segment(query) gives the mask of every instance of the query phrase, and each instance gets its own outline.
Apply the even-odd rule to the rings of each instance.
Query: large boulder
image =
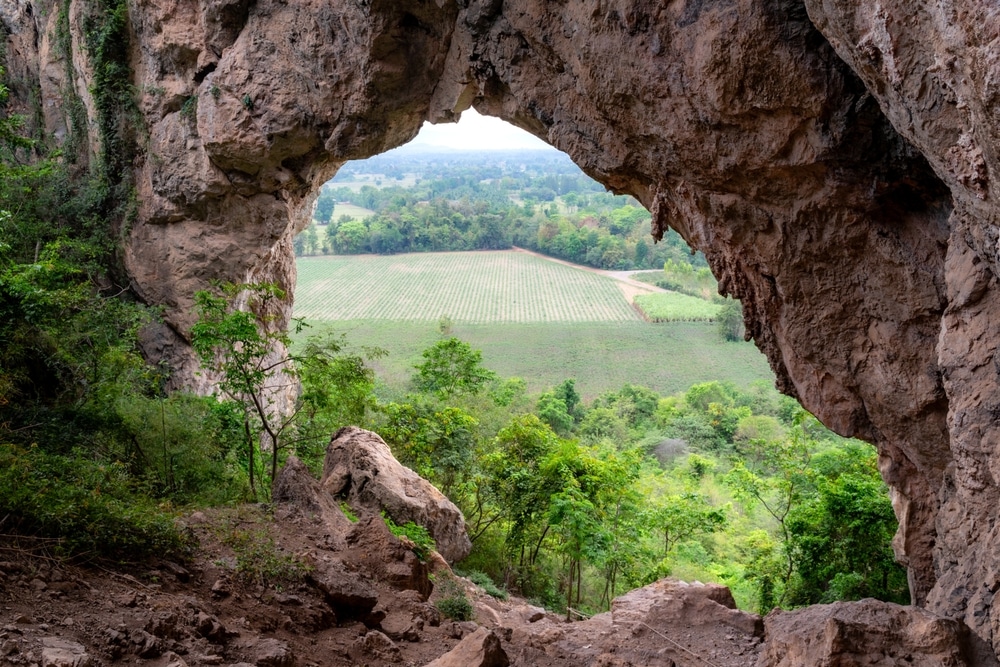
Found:
[[[421,560],[409,545],[391,534],[380,517],[370,516],[360,520],[346,537],[347,547],[340,555],[344,562],[355,570],[376,581],[398,590],[411,590],[419,593],[422,599],[426,600],[433,589],[430,563]]]
[[[510,663],[507,655],[502,648],[500,639],[494,631],[483,628],[479,628],[464,639],[450,651],[425,666],[428,667],[507,667]]]
[[[612,619],[616,625],[637,626],[656,630],[681,624],[688,626],[709,626],[733,635],[738,634],[747,638],[760,638],[764,635],[761,616],[738,610],[731,592],[727,587],[716,584],[689,583],[673,579],[663,579],[644,587],[633,590],[613,600],[611,608]]]
[[[378,593],[367,579],[347,570],[341,561],[332,559],[328,561],[316,563],[310,574],[310,579],[323,593],[327,602],[336,613],[339,620],[345,618],[367,618],[378,603]]]
[[[958,621],[943,618],[919,608],[867,599],[857,602],[842,602],[813,606],[793,611],[776,610],[765,618],[766,643],[757,667],[799,667],[806,665],[821,667],[895,667],[902,664],[912,667],[992,667],[998,664],[990,648]]]
[[[471,543],[466,530],[463,516],[457,507],[432,485],[395,459],[386,443],[375,433],[355,427],[344,427],[336,433],[328,445],[321,484],[323,489],[335,496],[344,497],[354,507],[367,509],[373,512],[383,511],[397,523],[412,522],[425,527],[436,542],[438,552],[451,564],[462,559],[471,552]]]
[[[725,587],[713,584],[687,583],[673,579],[664,579],[625,594],[612,602],[611,611],[576,623],[557,622],[549,615],[533,621],[520,610],[513,611],[519,618],[507,617],[503,622],[512,626],[511,657],[515,664],[567,664],[582,665],[664,667],[714,665],[718,667],[747,667],[756,663],[763,634],[763,622],[759,616],[736,609],[731,592]]]

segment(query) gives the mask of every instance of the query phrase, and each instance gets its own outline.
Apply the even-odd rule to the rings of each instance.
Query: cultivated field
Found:
[[[487,324],[512,323],[632,322],[641,319],[627,302],[613,279],[585,270],[512,251],[458,253],[420,253],[390,256],[334,256],[302,258],[298,260],[299,279],[296,290],[295,315],[312,320],[350,320],[437,321],[445,314],[455,322]]]
[[[374,364],[381,380],[396,390],[406,385],[423,351],[441,338],[437,321],[445,313],[455,322],[451,333],[483,352],[484,363],[504,377],[524,377],[530,392],[543,391],[570,377],[576,379],[578,389],[587,400],[628,383],[644,385],[664,394],[685,390],[693,384],[713,380],[730,380],[744,387],[755,381],[774,382],[765,358],[749,343],[724,342],[714,324],[703,322],[646,323],[632,310],[614,280],[596,273],[520,252],[478,252],[474,253],[435,253],[391,256],[315,257],[299,259],[295,314],[313,325],[298,338],[328,330],[345,334],[350,345],[384,347],[390,354]]]
[[[635,297],[635,303],[651,322],[696,321],[713,321],[717,316],[721,306],[709,301],[677,292],[663,292],[659,293],[639,295]]]
[[[362,220],[375,214],[375,212],[366,208],[347,203],[336,203],[331,218],[332,222],[337,222],[342,216],[346,215],[355,219]]]

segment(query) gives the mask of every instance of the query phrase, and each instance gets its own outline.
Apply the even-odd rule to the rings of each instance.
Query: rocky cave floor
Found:
[[[434,606],[442,585],[427,596],[428,585],[449,578],[451,570],[437,554],[424,564],[374,516],[363,517],[344,534],[334,534],[316,508],[292,503],[273,508],[273,521],[261,520],[265,513],[256,506],[190,514],[182,520],[199,545],[185,562],[161,560],[124,570],[98,565],[78,566],[49,557],[31,541],[6,538],[0,545],[0,666],[77,667],[120,664],[171,667],[210,665],[257,665],[263,667],[366,665],[425,665],[439,659],[434,666],[523,665],[560,667],[650,665],[734,666],[755,664],[762,635],[761,618],[735,610],[727,588],[663,581],[617,599],[613,612],[572,624],[521,599],[495,600],[466,579],[458,578],[475,608],[475,621],[459,622],[444,619]],[[247,583],[234,576],[235,553],[220,537],[241,529],[261,543],[273,539],[283,553],[294,554],[312,568],[304,581],[287,587]]]
[[[125,569],[95,563],[75,564],[52,557],[41,541],[0,535],[0,667],[97,667],[105,665],[279,667],[402,665],[420,667],[797,667],[808,665],[850,665],[854,667],[999,667],[993,651],[958,622],[920,609],[871,600],[817,605],[789,612],[774,610],[765,618],[736,609],[731,592],[723,586],[663,579],[615,598],[610,611],[573,623],[515,597],[502,602],[455,573],[437,551],[417,557],[417,544],[391,534],[380,512],[406,512],[434,531],[440,552],[462,558],[470,547],[460,512],[432,486],[394,460],[380,437],[360,429],[341,429],[328,446],[323,479],[318,481],[292,456],[274,483],[274,505],[251,505],[192,512],[178,519],[194,546],[183,560],[156,560]],[[436,604],[460,591],[471,601],[473,620],[458,622],[443,617]]]

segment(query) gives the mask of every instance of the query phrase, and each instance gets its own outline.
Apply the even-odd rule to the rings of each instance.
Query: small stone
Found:
[[[199,612],[196,621],[196,629],[198,634],[212,642],[219,643],[225,639],[227,633],[226,629],[216,617],[203,612]]]
[[[452,622],[448,630],[450,637],[457,639],[461,639],[470,634],[475,632],[479,627],[475,622],[467,621],[463,622]]]
[[[166,667],[188,667],[187,663],[183,660],[180,656],[173,652],[168,652],[163,656],[166,660]]]
[[[399,661],[401,657],[400,649],[391,639],[381,632],[372,630],[356,640],[352,645],[349,652],[356,662],[367,663],[367,658],[374,658],[380,660],[382,664]]]
[[[414,618],[412,614],[404,611],[390,611],[380,624],[383,632],[392,639],[398,641],[403,640],[411,642],[418,642],[424,626],[424,620],[418,617]]]
[[[181,583],[185,583],[189,581],[191,577],[191,573],[184,567],[176,563],[169,561],[165,561],[162,565],[164,570],[168,571],[172,575]]]
[[[257,667],[293,667],[295,664],[295,658],[293,653],[287,643],[273,638],[268,638],[260,641],[255,648],[256,662]]]
[[[228,596],[231,592],[229,586],[229,582],[224,578],[220,578],[213,583],[211,590],[212,595],[219,598]]]
[[[75,642],[58,637],[42,637],[41,667],[89,667],[91,660],[84,646]]]
[[[163,654],[163,645],[160,639],[143,630],[134,630],[129,637],[136,648],[135,652],[142,658],[147,659],[158,657]]]
[[[526,605],[518,610],[522,618],[529,623],[534,623],[541,620],[545,617],[546,613],[544,608],[531,605]]]
[[[17,624],[33,624],[35,620],[25,614],[20,614],[13,620]],[[5,626],[5,630],[7,629]]]
[[[45,590],[49,587],[45,582],[40,579],[36,578],[30,581],[31,588],[37,592],[40,592]]]

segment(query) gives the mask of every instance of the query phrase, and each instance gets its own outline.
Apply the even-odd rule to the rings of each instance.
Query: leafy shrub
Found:
[[[27,449],[0,443],[0,514],[7,517],[7,526],[20,534],[55,539],[54,551],[60,555],[105,558],[120,561],[136,561],[148,556],[181,556],[188,545],[173,521],[173,517],[150,500],[135,493],[129,486],[129,476],[121,464],[99,464],[76,452],[71,456],[60,456],[44,453],[36,448]]]
[[[411,522],[407,522],[401,525],[396,524],[384,511],[382,516],[390,532],[398,538],[407,538],[413,545],[412,550],[420,561],[426,561],[432,551],[436,549],[436,544],[425,527]]]
[[[293,555],[284,553],[267,530],[266,526],[252,525],[246,529],[230,523],[223,526],[220,538],[223,543],[233,550],[235,559],[234,571],[238,579],[244,583],[263,586],[301,582],[309,572],[309,568]]]
[[[489,595],[500,600],[508,600],[508,592],[498,587],[497,587],[493,580],[486,574],[480,571],[474,571],[470,573],[468,578],[474,583],[485,591]]]
[[[463,593],[461,596],[453,596],[438,600],[435,604],[436,608],[446,617],[458,621],[467,621],[472,619],[474,615],[474,611],[471,604]]]
[[[242,466],[226,460],[228,452],[240,450],[243,438],[241,418],[234,403],[180,393],[164,397],[152,398],[130,395],[116,401],[115,409],[128,443],[127,449],[105,452],[106,456],[128,461],[131,473],[141,480],[144,489],[149,495],[184,503],[224,504],[237,499],[241,494],[243,481],[237,470]]]
[[[439,583],[441,590],[441,597],[435,602],[435,606],[444,617],[459,621],[468,621],[474,619],[474,610],[460,583],[449,575]]]
[[[741,303],[736,300],[727,298],[724,304],[718,314],[717,323],[720,334],[725,341],[741,341],[744,339],[745,329]]]

